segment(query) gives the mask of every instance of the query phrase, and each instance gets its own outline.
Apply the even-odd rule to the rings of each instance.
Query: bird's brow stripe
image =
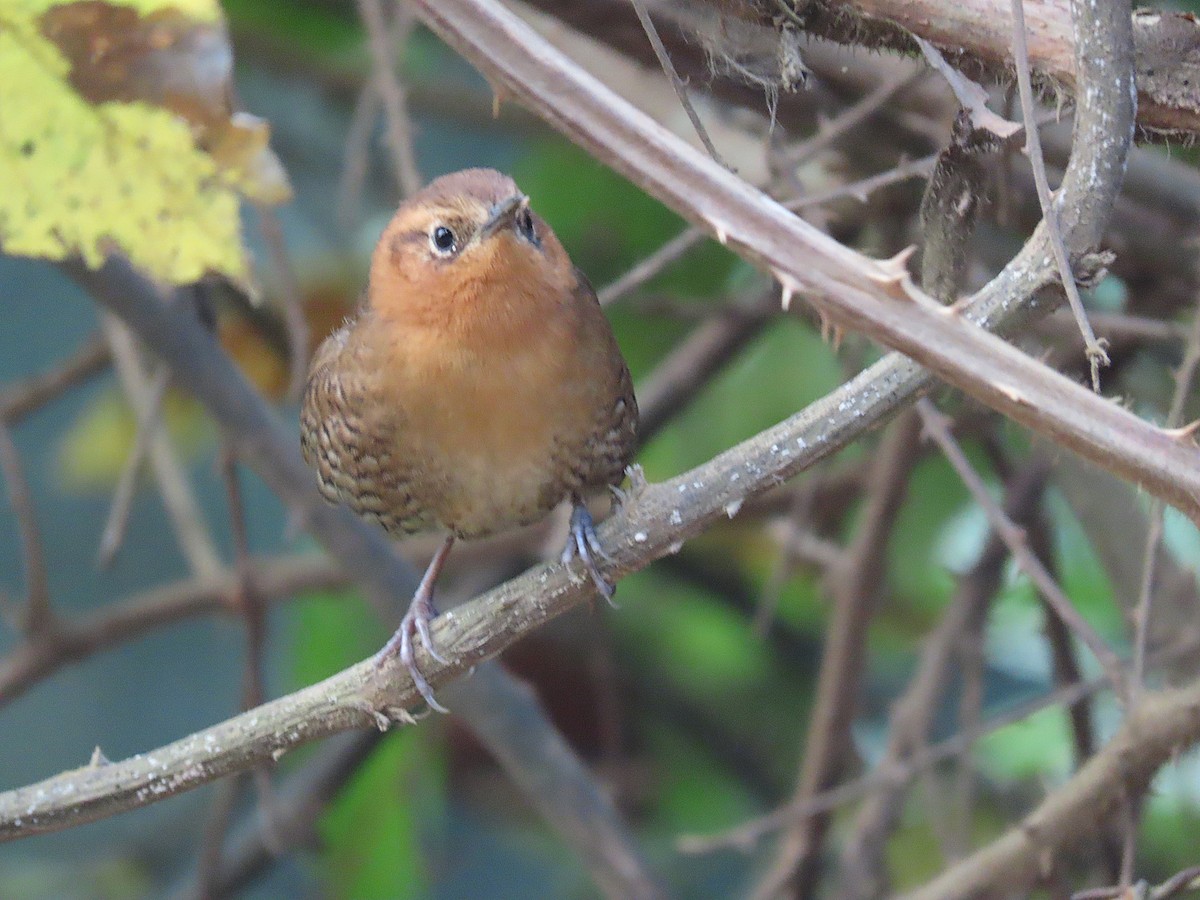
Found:
[[[414,230],[406,232],[400,233],[392,237],[389,246],[390,255],[393,263],[399,263],[399,256],[402,248],[408,245],[422,243],[428,241],[428,234],[423,230]]]

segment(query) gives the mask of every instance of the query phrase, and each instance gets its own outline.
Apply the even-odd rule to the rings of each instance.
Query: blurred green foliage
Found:
[[[426,845],[430,835],[423,823],[437,821],[445,815],[445,766],[432,729],[397,728],[396,733],[380,744],[321,818],[319,830],[323,846],[315,867],[329,897],[350,900],[380,900],[426,896],[429,884]],[[314,594],[298,602],[292,626],[293,690],[313,683],[377,650],[383,639],[383,630],[354,593]]]

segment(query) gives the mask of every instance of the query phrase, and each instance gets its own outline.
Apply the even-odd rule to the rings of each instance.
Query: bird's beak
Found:
[[[528,206],[529,200],[528,196],[523,194],[517,194],[496,204],[491,208],[489,217],[478,233],[478,239],[483,240],[491,236],[500,230],[514,223],[517,215]]]

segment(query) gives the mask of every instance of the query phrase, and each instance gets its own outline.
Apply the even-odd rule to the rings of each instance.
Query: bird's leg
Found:
[[[573,498],[573,507],[570,523],[570,531],[561,558],[563,565],[569,564],[576,555],[580,558],[587,573],[601,595],[613,606],[612,598],[615,593],[615,587],[597,568],[593,555],[611,563],[611,557],[605,552],[596,535],[593,520],[585,505],[577,498]]]
[[[439,712],[446,713],[447,709],[437,702],[428,683],[416,665],[413,650],[413,634],[419,637],[429,655],[442,664],[449,662],[438,653],[434,646],[428,624],[437,613],[433,603],[435,584],[456,538],[450,534],[434,555],[429,564],[398,628],[377,656],[377,663],[382,664],[398,653],[401,662],[408,671],[416,687],[429,707]]]

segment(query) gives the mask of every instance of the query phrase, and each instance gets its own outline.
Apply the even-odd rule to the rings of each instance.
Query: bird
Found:
[[[445,536],[424,574],[397,631],[377,656],[383,662],[397,653],[429,707],[443,712],[414,659],[414,640],[419,639],[433,658],[445,663],[430,638],[435,582],[456,540],[479,538],[541,519],[566,500],[571,503],[570,532],[560,560],[567,566],[577,557],[599,593],[610,601],[615,589],[596,564],[606,559],[585,500],[621,484],[636,447],[638,410],[629,369],[591,285],[512,179],[493,169],[472,168],[439,177],[401,203],[373,250],[367,286],[356,312],[322,342],[311,360],[300,412],[301,449],[324,499],[345,506],[394,535],[436,530]]]

